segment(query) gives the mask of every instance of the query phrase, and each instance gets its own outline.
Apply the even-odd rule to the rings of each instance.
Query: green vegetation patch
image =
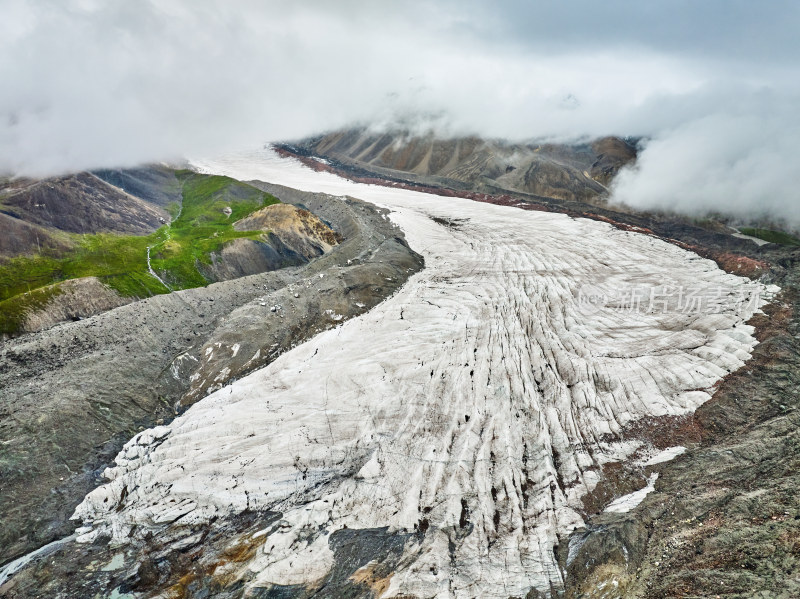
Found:
[[[201,286],[208,283],[197,268],[198,263],[211,264],[210,254],[220,251],[226,243],[238,238],[259,239],[263,231],[235,231],[233,223],[266,206],[279,203],[277,199],[251,186],[227,177],[202,175],[188,171],[181,171],[177,174],[183,185],[183,203],[178,216],[166,231],[166,237],[151,250],[151,264],[154,270],[162,274],[171,286],[179,289]]]
[[[52,298],[63,293],[59,285],[53,285],[20,294],[4,301],[0,301],[0,334],[13,334],[20,330],[27,314],[44,308]]]
[[[166,291],[150,274],[141,281],[135,273],[147,273],[146,248],[164,233],[160,230],[149,236],[143,237],[108,234],[75,235],[76,247],[63,255],[45,252],[31,256],[14,257],[0,267],[0,302],[28,291],[65,280],[90,276],[96,276],[123,295],[143,297]]]
[[[739,229],[742,234],[758,238],[771,243],[785,245],[800,246],[800,239],[786,233],[767,229],[743,227]]]
[[[150,247],[151,266],[174,290],[205,286],[208,282],[198,269],[198,264],[211,264],[210,254],[221,250],[226,243],[238,238],[259,239],[263,231],[234,231],[233,223],[259,209],[279,202],[276,198],[251,186],[227,177],[197,174],[190,171],[179,171],[178,175],[183,187],[182,206],[169,206],[176,220],[147,236],[137,236],[108,234],[72,235],[75,245],[74,249],[60,254],[50,251],[13,258],[0,266],[0,331],[10,333],[16,332],[24,314],[45,304],[57,292],[57,286],[37,293],[28,293],[67,279],[94,276],[124,296],[141,298],[168,292],[167,288],[148,272],[146,248]]]

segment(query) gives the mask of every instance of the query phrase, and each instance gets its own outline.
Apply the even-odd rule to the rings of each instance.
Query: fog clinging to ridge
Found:
[[[85,0],[5,0],[0,30],[0,171],[39,176],[102,166],[123,166],[187,155],[212,154],[247,145],[301,137],[357,123],[392,124],[401,115],[437,115],[433,123],[442,135],[474,134],[512,139],[547,138],[563,140],[611,134],[647,137],[636,168],[620,175],[614,188],[615,198],[637,207],[678,209],[698,213],[715,210],[741,215],[769,216],[800,224],[800,202],[794,179],[800,168],[794,145],[800,137],[800,46],[795,33],[800,25],[800,5],[788,0],[747,3],[737,0],[654,2],[611,0],[607,3],[506,0],[489,4],[477,1],[323,2],[145,0],[141,2]]]

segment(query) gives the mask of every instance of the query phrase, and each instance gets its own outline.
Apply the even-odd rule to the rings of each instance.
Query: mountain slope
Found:
[[[19,190],[6,189],[5,204],[15,206],[16,219],[2,214],[9,236],[28,234],[29,243],[0,242],[0,248],[7,246],[12,257],[0,265],[0,336],[34,331],[64,320],[83,318],[136,299],[308,262],[336,245],[336,234],[310,212],[290,207],[281,207],[274,197],[250,185],[226,178],[160,168],[108,172],[105,176],[125,182],[139,193],[167,205],[176,216],[168,224],[158,217],[159,229],[146,235],[107,231],[110,226],[138,231],[141,217],[163,212],[144,199],[134,198],[88,173],[51,180],[18,183]],[[294,229],[289,225],[293,218],[246,220],[253,212],[275,204],[278,213],[297,216]],[[56,231],[55,225],[75,229],[74,222],[82,222],[83,234]],[[45,193],[48,204],[38,204]],[[24,218],[42,223],[29,224]],[[50,204],[58,206],[58,210],[47,208]]]
[[[44,250],[59,253],[66,250],[72,245],[69,239],[43,227],[26,222],[18,218],[2,212],[4,208],[0,207],[0,265],[5,260],[14,256],[36,252]]]
[[[621,167],[635,160],[636,152],[632,145],[619,138],[603,138],[590,143],[567,145],[531,143],[514,143],[470,137],[440,139],[431,134],[424,136],[411,136],[402,132],[373,133],[364,128],[334,132],[301,142],[298,146],[316,155],[367,167],[384,174],[393,173],[451,185],[465,184],[477,190],[486,185],[557,199],[586,201],[598,198],[606,191],[605,187]]]
[[[163,208],[168,209],[172,206],[179,205],[181,201],[182,185],[178,178],[174,168],[158,165],[150,165],[141,167],[124,169],[106,169],[93,171],[94,175],[113,186],[127,193]]]
[[[153,232],[170,217],[164,210],[109,185],[90,173],[71,175],[38,181],[20,181],[12,183],[0,191],[0,202],[6,214],[32,224],[72,233],[88,233],[109,232],[139,235]]]

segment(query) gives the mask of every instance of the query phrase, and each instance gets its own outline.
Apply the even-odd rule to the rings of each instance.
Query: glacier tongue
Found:
[[[312,584],[326,575],[334,559],[327,538],[335,530],[386,527],[391,531],[419,532],[407,540],[404,556],[383,595],[505,598],[562,583],[553,550],[560,536],[581,525],[580,498],[596,484],[600,465],[629,457],[641,443],[614,439],[624,426],[644,417],[687,414],[709,398],[712,386],[747,360],[755,341],[746,322],[760,303],[740,301],[763,292],[758,284],[724,273],[714,263],[654,238],[616,229],[605,223],[350,182],[310,170],[264,150],[195,164],[202,169],[243,179],[259,179],[312,191],[350,195],[387,207],[427,265],[401,291],[375,309],[288,352],[267,367],[205,398],[168,426],[133,438],[107,472],[110,482],[88,495],[75,514],[124,542],[135,524],[137,535],[156,525],[198,523],[254,508],[282,511],[282,522],[248,567],[257,574],[252,584]],[[659,290],[659,304],[621,305],[621,290]],[[713,300],[713,309],[686,309],[677,303],[684,291]],[[585,289],[596,290],[592,300],[586,301]]]

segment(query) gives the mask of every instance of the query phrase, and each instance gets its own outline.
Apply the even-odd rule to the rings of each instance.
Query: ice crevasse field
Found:
[[[309,584],[324,577],[334,562],[328,539],[335,530],[381,528],[408,535],[400,564],[381,596],[508,597],[563,582],[553,550],[561,537],[582,524],[581,498],[597,484],[602,464],[629,458],[654,463],[680,455],[681,447],[660,454],[642,440],[618,435],[641,418],[689,414],[709,398],[715,384],[746,361],[756,342],[746,322],[774,290],[721,271],[714,263],[661,240],[596,221],[350,182],[263,149],[192,162],[196,170],[247,180],[257,179],[309,191],[353,196],[385,208],[427,265],[398,292],[374,309],[287,352],[270,365],[206,397],[170,424],[142,432],[127,444],[107,473],[110,481],[88,495],[75,514],[85,522],[78,541],[90,541],[103,531],[122,543],[166,522],[199,523],[257,508],[281,512],[281,525],[247,566],[258,574],[251,584]],[[659,301],[626,306],[613,298],[622,291],[659,292]],[[653,488],[653,476],[645,489],[608,507],[619,512],[634,507]],[[688,291],[706,302],[687,310],[678,293],[664,294],[666,288]]]

